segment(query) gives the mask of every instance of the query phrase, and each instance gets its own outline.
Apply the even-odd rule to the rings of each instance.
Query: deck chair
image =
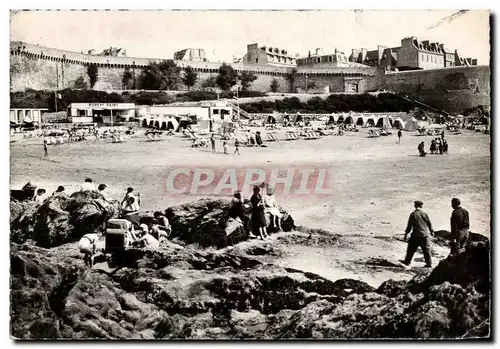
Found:
[[[267,135],[266,141],[271,142],[276,141],[276,140],[273,134],[269,133]]]
[[[149,141],[153,141],[154,140],[151,134],[148,134],[146,135],[148,139],[146,140]]]

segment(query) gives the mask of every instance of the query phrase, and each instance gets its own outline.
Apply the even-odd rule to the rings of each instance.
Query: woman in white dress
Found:
[[[263,200],[264,202],[264,207],[266,214],[267,212],[271,215],[271,219],[273,223],[274,227],[275,227],[280,231],[282,230],[280,220],[282,216],[279,209],[276,204],[274,193],[274,189],[272,188],[268,188],[267,191],[267,196],[266,194]]]

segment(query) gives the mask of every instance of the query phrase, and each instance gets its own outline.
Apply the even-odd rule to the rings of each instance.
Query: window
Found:
[[[86,114],[86,110],[78,109],[78,116],[86,116],[87,112]]]

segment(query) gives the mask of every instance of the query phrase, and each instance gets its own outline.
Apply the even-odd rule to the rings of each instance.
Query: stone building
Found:
[[[207,61],[204,49],[201,49],[189,48],[174,53],[174,60],[196,61],[206,62]]]
[[[477,65],[477,60],[470,58],[462,59],[456,49],[454,53],[443,45],[437,42],[432,42],[428,40],[420,40],[416,37],[409,37],[401,40],[401,46],[390,48],[383,46],[378,46],[376,50],[369,51],[365,49],[353,49],[349,59],[350,62],[355,62],[374,67],[382,67],[386,70],[400,70],[437,69],[447,67]]]
[[[296,66],[296,60],[293,56],[289,54],[287,50],[282,49],[275,47],[268,47],[264,46],[260,47],[257,43],[247,45],[247,52],[243,58],[242,63],[245,64],[264,65],[273,66],[292,67]]]
[[[307,57],[301,57],[296,59],[297,65],[299,67],[304,66],[321,68],[319,67],[329,68],[350,67],[359,66],[363,65],[355,63],[349,61],[347,56],[342,52],[335,48],[333,53],[326,54],[320,49],[318,48],[314,50],[314,54],[309,53]]]
[[[105,49],[100,53],[97,55],[102,56],[123,57],[126,57],[126,50],[122,48],[116,47],[110,47],[106,49]],[[90,50],[93,51],[95,50]]]

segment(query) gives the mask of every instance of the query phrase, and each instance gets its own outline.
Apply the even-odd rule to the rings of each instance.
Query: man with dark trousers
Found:
[[[408,241],[407,251],[405,260],[400,262],[409,267],[416,251],[420,247],[421,247],[426,263],[425,267],[432,268],[432,262],[430,252],[430,236],[434,233],[431,222],[427,214],[422,209],[423,205],[422,201],[416,200],[414,203],[415,210],[411,213],[409,217],[404,239],[406,242],[409,233],[411,232],[411,235]]]
[[[469,215],[468,211],[461,207],[461,201],[457,198],[452,198],[451,203],[453,210],[450,221],[451,225],[451,253],[462,252],[464,251],[469,235],[469,229],[470,225],[469,220]]]

